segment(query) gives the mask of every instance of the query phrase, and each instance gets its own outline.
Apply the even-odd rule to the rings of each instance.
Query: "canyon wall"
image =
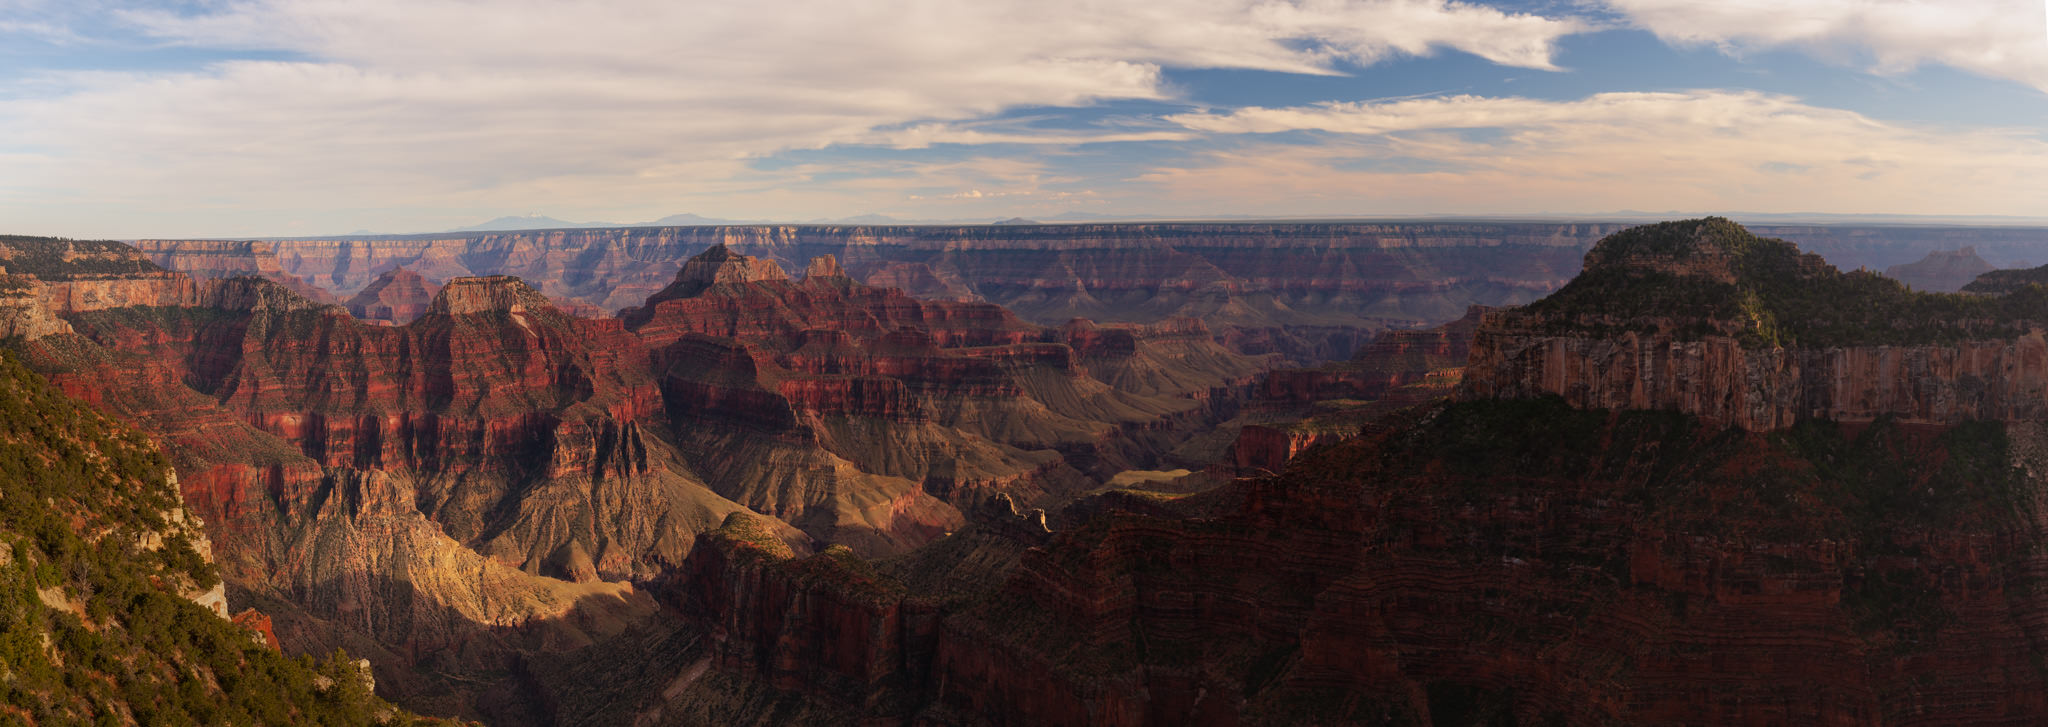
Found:
[[[834,255],[850,277],[878,287],[897,287],[922,298],[998,303],[1037,323],[1055,325],[1077,316],[1103,322],[1155,323],[1173,318],[1203,319],[1221,342],[1244,354],[1278,353],[1302,366],[1347,357],[1379,330],[1432,325],[1457,318],[1469,304],[1514,305],[1535,300],[1561,285],[1579,271],[1579,258],[1596,240],[1625,226],[1618,223],[1420,221],[1303,223],[1131,223],[977,226],[873,226],[781,225],[587,229],[258,241],[141,241],[136,244],[163,266],[206,276],[228,271],[305,280],[340,297],[352,296],[385,272],[401,266],[432,279],[499,274],[518,275],[564,306],[587,306],[592,313],[632,307],[668,285],[677,265],[715,244],[774,262],[793,275],[819,255]],[[1880,269],[1914,260],[1932,251],[1972,245],[2002,264],[2047,257],[2048,230],[2030,228],[1816,225],[1761,225],[1758,233],[1790,239],[1843,267]]]
[[[1756,349],[1724,336],[1689,341],[1655,333],[1627,333],[1607,338],[1549,335],[1500,326],[1480,330],[1465,379],[1467,396],[1504,399],[1555,393],[1578,407],[1623,409],[1671,409],[1695,414],[1712,423],[1760,432],[1786,428],[1803,419],[1867,420],[1884,415],[1921,423],[1952,424],[1973,420],[2037,420],[2048,416],[2048,342],[2039,331],[2011,340],[1968,341],[1942,345]]]
[[[1759,237],[1724,219],[1650,225],[1608,238],[1587,254],[1584,274],[1556,294],[1524,308],[1487,313],[1477,329],[1463,383],[1467,398],[1520,398],[1553,394],[1578,407],[1624,409],[1669,409],[1696,415],[1713,424],[1757,431],[1783,430],[1805,419],[1858,420],[1891,417],[1910,422],[1949,425],[1975,420],[2020,421],[2048,416],[2048,344],[2041,331],[2048,322],[2048,294],[2036,285],[1995,296],[1926,295],[1866,272],[1844,272],[1784,241]]]
[[[1346,357],[1374,331],[1391,326],[1425,325],[1455,318],[1471,303],[1512,304],[1534,300],[1571,277],[1583,248],[1618,225],[1507,223],[1173,224],[864,227],[860,226],[757,226],[556,230],[321,240],[274,240],[268,253],[254,243],[143,240],[137,245],[173,269],[226,269],[222,256],[274,257],[276,269],[346,297],[369,285],[378,275],[400,266],[431,279],[497,274],[517,275],[559,301],[611,311],[632,307],[668,286],[678,265],[706,249],[720,245],[773,263],[792,275],[821,255],[832,255],[850,278],[880,287],[898,287],[917,297],[995,302],[1036,323],[1055,325],[1073,318],[1147,324],[1183,317],[1205,321],[1217,338],[1242,354],[1278,353],[1303,363]],[[271,261],[238,263],[245,272],[269,268]]]

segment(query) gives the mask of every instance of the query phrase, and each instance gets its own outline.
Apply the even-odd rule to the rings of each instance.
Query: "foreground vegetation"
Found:
[[[150,441],[56,391],[9,354],[0,354],[0,534],[0,724],[362,724],[411,721],[372,694],[355,662],[338,652],[323,661],[275,653],[248,632],[178,594],[202,592],[220,582],[215,567],[198,550],[199,524],[185,518],[167,462]]]

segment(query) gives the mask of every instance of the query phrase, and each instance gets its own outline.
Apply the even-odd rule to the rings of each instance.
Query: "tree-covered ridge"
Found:
[[[120,242],[105,240],[86,240],[8,235],[0,235],[0,265],[8,273],[16,275],[31,275],[44,280],[57,280],[80,276],[123,275],[164,271],[134,248]]]
[[[1928,344],[1978,339],[2013,338],[2048,320],[2048,286],[2021,285],[2000,296],[1916,292],[1901,283],[1870,271],[1843,272],[1783,240],[1758,237],[1723,217],[1638,226],[1605,238],[1587,254],[1585,269],[1560,291],[1504,317],[1507,321],[1552,333],[1608,333],[1659,330],[1690,341],[1713,335],[1737,337],[1746,347]]]
[[[1962,288],[1962,292],[1979,294],[2000,295],[2007,294],[2030,285],[2048,285],[2048,265],[2033,268],[1993,270],[1982,274]]]
[[[10,354],[0,354],[0,724],[366,724],[412,720],[369,692],[355,663],[338,652],[324,661],[283,656],[258,642],[250,633],[175,593],[210,588],[219,580],[214,566],[195,548],[196,523],[187,522],[165,459],[149,440],[59,393]]]

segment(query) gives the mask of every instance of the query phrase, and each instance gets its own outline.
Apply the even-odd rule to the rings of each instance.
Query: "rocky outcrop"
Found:
[[[2048,284],[2048,266],[2030,268],[1994,270],[1982,273],[1977,278],[1961,288],[1961,292],[1991,295],[2006,295],[2020,290],[2030,285]]]
[[[1242,427],[1230,450],[1228,459],[1223,464],[1233,473],[1250,475],[1280,472],[1297,455],[1316,447],[1343,441],[1356,433],[1326,428],[1297,426],[1273,426],[1258,424],[1249,424]]]
[[[473,315],[489,313],[523,313],[552,307],[549,300],[517,278],[509,276],[484,277],[452,279],[435,295],[428,308],[428,313],[436,315]]]
[[[1577,405],[1593,408],[1671,409],[1696,414],[1713,423],[1758,431],[1782,429],[1804,419],[1867,420],[1886,415],[1916,422],[1951,424],[1972,420],[2027,420],[2048,417],[2048,343],[2039,332],[2011,340],[1976,341],[1945,345],[1844,347],[1817,349],[1751,349],[1728,337],[1686,342],[1666,335],[1629,333],[1611,338],[1587,338],[1530,334],[1505,329],[1481,331],[1466,379],[1467,395],[1478,397],[1524,397],[1556,393]]]
[[[200,279],[207,279],[244,276],[271,277],[283,274],[275,247],[271,242],[252,240],[222,241],[173,240],[140,240],[130,244],[162,268],[186,273]]]
[[[277,282],[301,296],[322,304],[340,302],[334,295],[298,276],[282,271],[273,243],[265,241],[242,240],[238,241],[137,241],[132,244],[148,260],[165,269],[183,273],[201,282],[232,277],[259,277]],[[159,303],[153,305],[176,305],[172,303]]]
[[[1981,275],[1996,269],[1994,265],[1978,256],[1974,247],[1967,246],[1958,250],[1929,252],[1926,257],[1914,263],[1891,266],[1885,270],[1885,275],[1904,283],[1917,290],[1932,292],[1958,292]]]
[[[249,631],[256,640],[272,651],[282,653],[284,647],[275,634],[272,618],[258,610],[250,608],[235,614],[231,619],[234,624]]]
[[[2001,298],[1954,298],[1919,294],[1867,273],[1843,273],[1781,241],[1757,238],[1725,220],[1703,220],[1641,228],[1606,239],[1588,255],[1585,273],[1559,293],[1527,308],[1487,314],[1475,337],[1464,385],[1468,398],[1513,398],[1553,395],[1587,408],[1672,409],[1699,416],[1715,425],[1765,431],[1787,428],[1804,419],[1863,420],[1884,417],[1934,424],[2039,418],[2048,414],[2048,347],[2041,332],[2048,310],[2035,292],[2021,290]]]
[[[671,297],[689,297],[715,285],[736,285],[757,282],[788,280],[787,275],[773,261],[736,254],[723,244],[714,246],[684,263],[667,295]],[[828,270],[838,268],[835,263],[825,266]]]
[[[836,278],[849,278],[834,256],[828,254],[812,259],[806,269],[804,276],[805,280],[817,279],[821,281]]]
[[[439,291],[439,285],[425,280],[422,276],[403,268],[396,268],[383,274],[344,304],[352,316],[365,320],[387,321],[396,324],[406,323],[426,314]]]
[[[190,305],[197,301],[197,287],[189,276],[162,270],[134,250],[118,243],[0,235],[0,337],[19,336],[27,340],[71,331],[61,318],[70,314],[124,307]]]

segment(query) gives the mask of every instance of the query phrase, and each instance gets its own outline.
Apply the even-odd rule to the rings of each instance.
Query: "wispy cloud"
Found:
[[[1783,47],[1801,49],[1838,62],[1863,65],[1878,73],[1899,73],[1926,64],[1940,64],[1983,75],[2015,81],[2048,93],[2048,8],[2036,0],[1649,0],[1599,0],[1638,25],[1673,43],[1717,46],[1730,52]]]
[[[160,43],[278,53],[297,61],[235,61],[172,72],[53,75],[60,89],[0,108],[0,130],[14,144],[50,156],[52,164],[0,170],[0,188],[59,187],[183,207],[198,199],[235,199],[252,209],[332,205],[356,208],[451,207],[488,196],[507,208],[567,207],[554,190],[579,188],[578,197],[632,197],[651,209],[712,191],[717,183],[698,174],[778,151],[856,143],[916,149],[936,144],[1070,144],[1185,139],[1179,129],[1038,130],[974,125],[1010,109],[1172,98],[1164,68],[1231,68],[1319,74],[1399,55],[1461,49],[1509,65],[1549,68],[1555,41],[1583,24],[1443,0],[1009,0],[1000,2],[791,0],[786,2],[617,0],[565,3],[552,0],[225,0],[178,7],[131,6],[101,13]]]
[[[1140,178],[1161,188],[1163,196],[1197,206],[1227,199],[1291,213],[1372,212],[1542,212],[1635,209],[1870,212],[1902,209],[1997,214],[2038,206],[2040,180],[2048,178],[2048,146],[2030,129],[1929,129],[1881,122],[1850,111],[1812,106],[1792,97],[1751,92],[1705,90],[1679,93],[1605,93],[1571,101],[1463,96],[1358,104],[1333,103],[1291,108],[1246,108],[1223,114],[1188,114],[1171,117],[1193,130],[1250,136],[1245,144],[1208,155],[1201,163],[1173,165]],[[1312,145],[1263,139],[1282,131],[1320,134]],[[1429,160],[1429,170],[1410,169],[1415,159]]]

